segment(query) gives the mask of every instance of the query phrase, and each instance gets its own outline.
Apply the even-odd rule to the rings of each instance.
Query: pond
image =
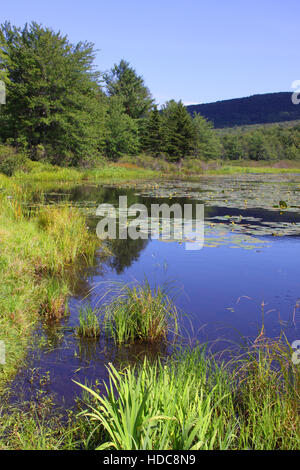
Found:
[[[72,380],[90,383],[96,380],[102,381],[107,375],[106,366],[109,362],[125,364],[147,354],[150,358],[168,354],[173,346],[165,343],[117,348],[105,340],[80,340],[73,332],[78,323],[79,307],[88,300],[93,306],[98,303],[109,285],[114,282],[130,283],[141,282],[146,278],[152,285],[168,285],[172,296],[180,312],[181,339],[183,343],[205,342],[216,351],[238,346],[247,338],[253,341],[259,334],[264,323],[265,335],[276,339],[283,331],[290,342],[300,338],[300,176],[245,175],[236,177],[204,177],[195,181],[162,181],[116,185],[104,185],[88,184],[80,186],[61,185],[45,192],[47,203],[57,204],[67,201],[79,207],[86,215],[90,230],[95,230],[99,220],[96,216],[96,208],[103,202],[118,206],[120,195],[128,197],[128,205],[141,202],[148,207],[155,203],[204,204],[205,218],[205,240],[203,249],[186,250],[185,244],[177,241],[167,242],[159,239],[115,240],[111,242],[112,255],[104,259],[99,251],[94,265],[79,273],[74,295],[68,301],[69,314],[58,324],[41,324],[36,332],[35,347],[28,352],[28,365],[15,377],[13,397],[33,398],[42,381],[45,390],[54,392],[57,402],[71,407],[79,390]]]

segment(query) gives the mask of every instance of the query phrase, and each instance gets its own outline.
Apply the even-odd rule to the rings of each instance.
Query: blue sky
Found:
[[[1,22],[8,20],[19,27],[33,20],[67,34],[71,42],[85,40],[95,43],[97,50],[97,67],[102,71],[106,71],[122,58],[127,59],[142,76],[154,97],[160,104],[171,98],[180,99],[186,104],[208,102],[260,93],[291,90],[291,83],[300,78],[299,43],[300,0],[183,0],[84,0],[13,0],[1,2],[0,13]]]

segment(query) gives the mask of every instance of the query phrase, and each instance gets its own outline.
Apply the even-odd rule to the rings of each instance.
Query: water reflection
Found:
[[[262,302],[266,303],[264,314],[265,330],[268,336],[275,338],[283,328],[290,341],[300,338],[300,319],[299,308],[295,309],[300,297],[299,232],[296,225],[300,222],[300,214],[296,209],[286,211],[276,210],[266,203],[257,208],[231,204],[219,204],[228,197],[221,179],[216,204],[208,203],[212,182],[186,183],[183,189],[175,183],[168,185],[168,193],[162,195],[161,187],[156,194],[154,188],[121,188],[93,185],[54,188],[45,195],[47,201],[52,203],[67,202],[76,204],[87,216],[90,230],[95,230],[98,220],[95,216],[96,209],[101,202],[118,205],[120,195],[127,195],[129,204],[142,203],[149,207],[154,203],[170,202],[182,204],[204,202],[207,227],[207,243],[203,250],[188,252],[178,243],[167,243],[157,240],[115,240],[110,243],[111,256],[105,259],[100,248],[92,267],[73,270],[74,286],[73,295],[69,300],[69,315],[58,324],[42,325],[37,332],[36,346],[29,355],[28,366],[15,379],[15,390],[23,389],[28,398],[34,388],[29,379],[29,368],[38,368],[41,375],[49,371],[51,378],[51,390],[56,393],[59,400],[71,406],[75,395],[80,392],[72,380],[89,382],[107,377],[106,365],[111,362],[120,366],[142,360],[146,356],[150,358],[163,357],[171,351],[171,344],[159,343],[153,345],[139,344],[117,348],[109,341],[78,339],[74,331],[78,321],[78,310],[87,295],[92,305],[97,303],[105,287],[105,282],[142,282],[146,275],[150,283],[160,285],[172,281],[176,282],[175,302],[181,313],[181,328],[186,341],[208,342],[220,350],[233,343],[238,344],[242,337],[256,338],[262,326]],[[244,243],[246,235],[250,237],[256,236],[262,243],[258,246]],[[239,190],[246,199],[248,185],[241,184]],[[280,230],[286,235],[277,237],[271,232]],[[257,191],[258,183],[253,181],[253,185]]]
[[[133,240],[129,239],[123,240],[112,240],[110,244],[112,255],[107,262],[109,267],[113,270],[118,274],[121,274],[125,269],[131,267],[132,263],[138,260],[141,252],[144,250],[149,242],[149,240],[137,239],[139,240]]]

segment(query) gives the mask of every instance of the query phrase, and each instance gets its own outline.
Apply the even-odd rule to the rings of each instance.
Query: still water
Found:
[[[78,324],[78,312],[81,304],[88,301],[93,305],[97,305],[110,284],[115,281],[125,283],[143,282],[146,277],[152,286],[159,285],[167,286],[180,312],[181,343],[205,342],[215,351],[240,345],[246,338],[253,341],[260,333],[263,322],[266,335],[275,339],[283,330],[290,342],[300,338],[300,176],[277,177],[252,175],[243,177],[206,178],[196,182],[173,181],[116,186],[111,185],[59,186],[45,192],[47,203],[56,204],[68,202],[77,206],[85,213],[90,230],[95,230],[99,219],[95,214],[99,204],[105,202],[117,207],[120,195],[127,196],[128,204],[143,203],[149,208],[154,203],[205,204],[205,244],[201,250],[185,250],[185,244],[177,241],[167,242],[157,239],[137,240],[114,240],[111,244],[112,255],[104,258],[99,249],[93,266],[79,271],[74,293],[68,301],[69,313],[60,323],[39,326],[34,347],[29,350],[27,367],[22,370],[15,379],[14,388],[16,396],[23,394],[24,398],[33,398],[42,377],[49,377],[45,387],[55,394],[57,402],[70,406],[79,390],[73,380],[90,383],[107,377],[106,366],[109,362],[125,364],[147,354],[150,358],[168,354],[172,346],[167,344],[145,345],[117,348],[102,338],[98,340],[83,340],[76,337],[74,330]]]

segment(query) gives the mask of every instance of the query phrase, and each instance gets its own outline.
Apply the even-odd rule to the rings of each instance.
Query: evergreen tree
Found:
[[[143,140],[143,147],[146,152],[156,157],[163,153],[165,149],[165,135],[164,128],[162,124],[162,119],[156,105],[155,105],[153,110],[150,112],[149,117],[145,121]]]
[[[255,160],[257,161],[262,160],[266,160],[270,158],[269,152],[268,150],[267,143],[264,136],[261,132],[257,131],[259,132],[254,132],[250,134],[247,140],[248,148],[248,156],[251,160]]]
[[[0,80],[4,81],[6,84],[8,80],[8,71],[9,57],[8,55],[5,47],[6,43],[5,38],[3,33],[0,28]]]
[[[186,108],[181,101],[177,102],[173,100],[167,102],[162,111],[162,116],[166,134],[166,148],[169,160],[172,161],[177,161],[192,153],[196,134],[192,119]]]
[[[120,97],[126,113],[132,118],[137,119],[144,117],[150,110],[153,104],[153,100],[149,91],[145,85],[142,77],[137,75],[136,71],[131,67],[129,63],[122,59],[119,64],[114,66],[109,74],[105,74],[104,78],[106,83],[107,91],[109,96],[114,96],[116,95]]]

